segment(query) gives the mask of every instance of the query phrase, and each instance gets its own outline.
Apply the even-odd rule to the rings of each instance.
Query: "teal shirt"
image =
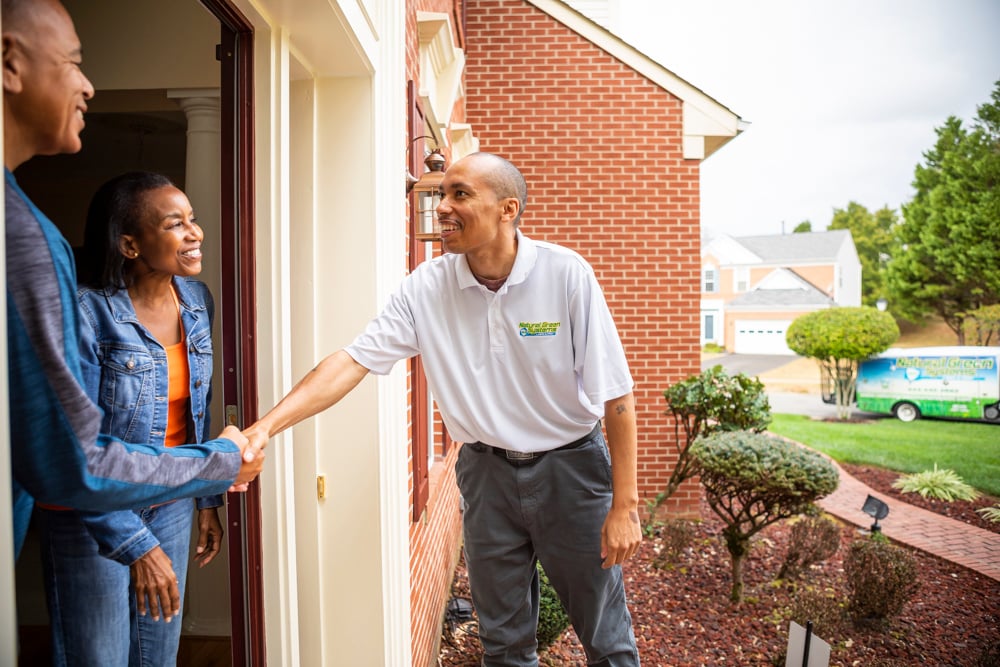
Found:
[[[241,463],[240,449],[228,439],[215,439],[200,444],[171,448],[123,441],[100,432],[101,411],[83,389],[79,347],[80,333],[73,254],[65,238],[20,189],[9,170],[5,170],[8,390],[10,422],[15,554],[20,553],[34,501],[86,510],[109,511],[146,506],[178,498],[207,496],[224,493],[236,479]]]

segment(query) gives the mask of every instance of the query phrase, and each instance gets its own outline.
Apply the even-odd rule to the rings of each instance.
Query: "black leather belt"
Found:
[[[601,428],[599,421],[588,434],[572,442],[554,449],[540,452],[522,452],[505,449],[483,443],[475,443],[486,448],[496,455],[506,459],[510,463],[515,465],[535,462],[543,456],[551,451],[569,450],[580,446],[594,438]]]

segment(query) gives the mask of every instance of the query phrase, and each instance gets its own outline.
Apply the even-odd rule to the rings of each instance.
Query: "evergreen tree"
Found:
[[[898,220],[896,212],[886,206],[872,214],[864,205],[851,201],[845,209],[835,209],[833,217],[828,229],[833,230],[845,229],[850,231],[858,254],[862,269],[862,301],[864,305],[874,306],[880,297],[887,297],[886,280],[886,266],[892,254],[893,236]]]
[[[915,198],[903,208],[904,222],[897,227],[898,248],[888,266],[887,277],[894,311],[912,320],[919,320],[931,313],[937,313],[957,335],[960,343],[964,342],[963,323],[969,311],[1000,302],[1000,84],[998,80],[989,102],[979,107],[976,119],[968,130],[956,117],[951,117],[938,129],[936,146],[924,153],[925,162],[916,166],[914,183]]]

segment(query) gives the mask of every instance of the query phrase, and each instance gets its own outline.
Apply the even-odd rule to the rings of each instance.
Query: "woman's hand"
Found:
[[[137,611],[140,616],[145,616],[148,608],[154,620],[160,620],[161,611],[165,621],[169,622],[180,613],[181,605],[179,590],[179,584],[170,559],[159,545],[130,565],[130,570],[137,601]]]
[[[198,519],[199,537],[196,549],[195,559],[198,563],[199,567],[203,567],[212,561],[220,553],[224,531],[220,521],[217,508],[206,508],[198,511]]]

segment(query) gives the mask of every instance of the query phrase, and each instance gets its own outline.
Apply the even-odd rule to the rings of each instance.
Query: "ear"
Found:
[[[127,259],[133,259],[137,257],[139,253],[139,248],[134,237],[130,235],[124,235],[124,234],[119,237],[119,249],[122,255]]]
[[[502,219],[506,221],[512,221],[516,219],[520,209],[520,202],[517,198],[509,197],[502,202]]]
[[[22,75],[26,64],[23,49],[18,39],[11,34],[6,33],[2,34],[3,63],[3,91],[8,94],[16,94],[21,92],[23,88]]]

